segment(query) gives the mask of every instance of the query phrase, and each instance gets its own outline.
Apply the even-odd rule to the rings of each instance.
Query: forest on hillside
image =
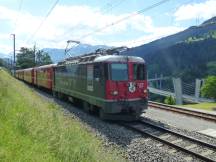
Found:
[[[145,60],[146,60],[148,66],[149,78],[153,78],[155,74],[162,74],[165,76],[172,76],[181,77],[184,81],[189,82],[194,81],[195,78],[204,78],[209,75],[216,75],[216,39],[215,39],[211,37],[206,39],[194,41],[186,41],[178,43],[177,44],[162,50],[160,50],[151,54],[145,56]]]

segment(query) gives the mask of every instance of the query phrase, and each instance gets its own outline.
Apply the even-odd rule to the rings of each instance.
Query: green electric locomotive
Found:
[[[59,63],[54,67],[53,84],[53,93],[60,97],[65,97],[74,102],[78,101],[82,103],[86,111],[91,111],[95,110],[99,111],[100,117],[104,119],[123,120],[130,120],[137,119],[147,108],[147,89],[146,68],[145,61],[139,57],[120,55],[120,48],[113,48],[115,49],[103,50],[97,50],[96,52],[80,56],[69,58]]]

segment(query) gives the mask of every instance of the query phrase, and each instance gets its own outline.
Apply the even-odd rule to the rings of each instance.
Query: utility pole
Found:
[[[11,34],[13,37],[13,58],[14,56],[13,61],[13,74],[15,77],[15,69],[16,65],[15,58],[15,34]]]

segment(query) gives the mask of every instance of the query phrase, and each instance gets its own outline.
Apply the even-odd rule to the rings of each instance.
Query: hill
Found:
[[[177,44],[162,50],[157,51],[157,52],[150,55],[145,56],[145,59],[148,63],[149,77],[154,77],[154,74],[161,74],[161,73],[167,76],[175,76],[183,78],[186,81],[194,81],[195,78],[203,78],[207,76],[208,75],[216,75],[216,39],[210,38],[202,40],[188,43],[186,42],[179,43]]]
[[[154,41],[147,44],[142,45],[134,48],[131,48],[130,52],[126,53],[129,55],[133,55],[140,56],[145,58],[146,55],[157,52],[158,51],[169,47],[178,43],[183,42],[190,37],[193,37],[206,34],[210,31],[215,31],[216,29],[216,17],[214,17],[202,23],[201,25],[197,26],[192,26],[185,30],[181,32],[165,37]]]
[[[5,54],[1,53],[0,54],[0,58],[8,58],[9,56]]]
[[[77,46],[72,48],[70,52],[70,55],[73,56],[89,53],[95,51],[96,49],[103,48],[109,48],[108,46],[102,45],[97,45],[93,46],[95,45],[83,44],[81,44]],[[64,49],[48,48],[44,48],[43,50],[49,54],[53,62],[56,63],[63,60],[66,57],[68,57],[68,55],[65,56],[65,51]]]
[[[216,16],[204,22],[198,26],[193,26],[183,31],[178,33],[152,42],[141,46],[130,49],[126,54],[129,55],[134,55],[142,57],[145,59],[148,65],[149,78],[153,78],[155,74],[162,74],[170,76],[177,76],[181,77],[186,81],[194,81],[195,78],[202,78],[208,75],[216,75],[216,45]]]

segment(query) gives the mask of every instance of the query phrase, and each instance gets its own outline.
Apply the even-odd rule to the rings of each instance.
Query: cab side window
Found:
[[[146,78],[146,74],[144,64],[134,64],[133,66],[133,70],[134,80],[145,80]]]
[[[101,78],[101,69],[99,64],[95,64],[94,67],[94,79],[99,78]]]

